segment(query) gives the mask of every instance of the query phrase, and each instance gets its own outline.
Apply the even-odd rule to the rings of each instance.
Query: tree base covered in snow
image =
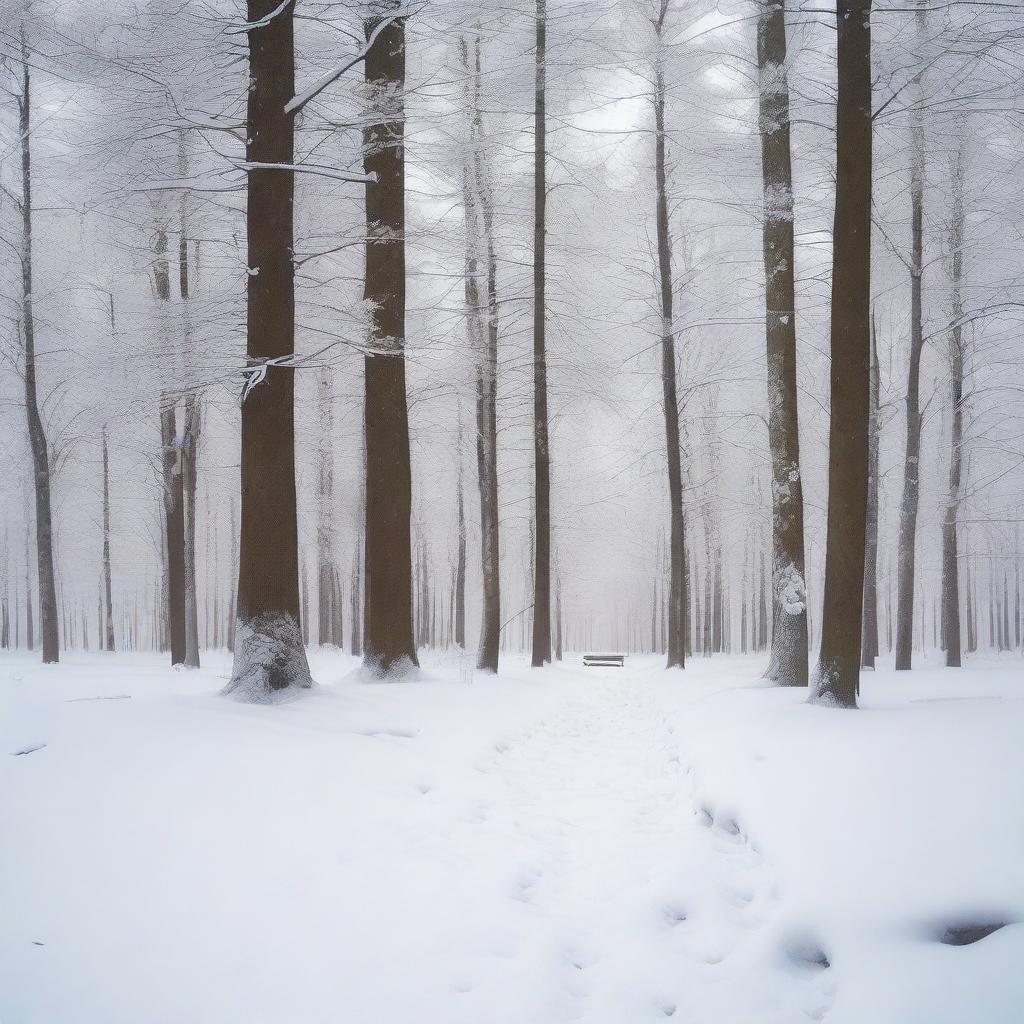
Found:
[[[283,613],[275,615],[263,614],[248,620],[239,617],[236,624],[232,677],[221,693],[243,702],[269,704],[281,703],[294,699],[299,691],[311,688],[313,684],[299,626],[292,616]]]

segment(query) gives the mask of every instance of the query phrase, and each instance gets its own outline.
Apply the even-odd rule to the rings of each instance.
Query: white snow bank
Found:
[[[1011,925],[972,945],[952,947],[936,941],[944,927],[987,917],[1024,921],[1024,692],[1017,663],[992,670],[866,675],[863,712],[806,707],[799,691],[763,688],[756,659],[695,660],[685,673],[662,673],[659,659],[628,659],[626,670],[567,667],[536,672],[516,661],[499,680],[474,674],[465,658],[426,659],[418,682],[393,686],[363,682],[345,654],[310,654],[318,688],[285,707],[256,707],[216,697],[230,671],[226,656],[197,672],[172,672],[159,657],[92,654],[47,669],[22,656],[0,657],[0,1019],[15,1024],[315,1024],[348,1020],[369,1024],[544,1024],[573,1020],[611,1024],[674,1019],[711,1024],[781,1024],[819,1018],[850,1024],[1014,1023],[1024,1002],[1024,925]]]

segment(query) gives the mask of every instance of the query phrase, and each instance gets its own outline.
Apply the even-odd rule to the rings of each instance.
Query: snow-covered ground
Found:
[[[312,654],[319,689],[288,706],[254,708],[215,696],[229,670],[227,656],[210,656],[199,673],[172,672],[158,656],[72,656],[49,670],[23,655],[0,658],[0,1023],[5,1024],[455,1024],[639,1024],[672,1018],[692,1024],[783,1024],[823,1018],[836,1024],[1015,1024],[1024,1018],[1024,874],[1024,668],[1014,659],[957,672],[936,669],[867,675],[859,713],[807,706],[802,692],[764,688],[757,659],[695,660],[685,674],[662,672],[660,659],[629,658],[626,669],[583,669],[577,659],[538,673],[513,660],[499,680],[476,677],[465,660],[427,657],[421,681],[397,685],[359,683],[353,660],[337,653]],[[973,945],[940,941],[949,926],[1007,924]]]

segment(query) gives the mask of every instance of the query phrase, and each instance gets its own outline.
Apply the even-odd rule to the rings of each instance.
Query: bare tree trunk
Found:
[[[473,163],[466,166],[464,195],[467,239],[466,266],[466,297],[471,345],[481,353],[478,367],[476,405],[478,483],[480,499],[482,592],[482,615],[477,668],[497,673],[501,646],[500,529],[498,485],[497,442],[498,309],[497,300],[497,269],[490,174],[485,155],[485,136],[480,98],[481,60],[481,40],[476,33],[472,69],[466,42],[462,43],[463,66],[470,81],[472,119]],[[480,311],[478,213],[482,222],[486,256],[486,328],[481,324]]]
[[[224,690],[250,702],[270,703],[286,690],[312,687],[301,631],[294,442],[294,369],[267,364],[270,359],[290,357],[294,352],[294,307],[293,226],[294,176],[290,170],[256,167],[248,169],[247,241],[247,352],[250,364],[266,375],[259,381],[254,369],[242,401],[240,554],[232,679]],[[247,21],[262,23],[248,32],[250,84],[247,101],[247,161],[251,164],[293,164],[293,120],[284,108],[294,93],[293,5],[283,9],[273,0],[248,0]]]
[[[962,476],[964,354],[964,341],[961,324],[963,309],[961,290],[965,220],[964,191],[966,144],[961,140],[954,173],[952,221],[950,231],[953,324],[950,339],[951,428],[948,496],[943,518],[942,539],[942,579],[941,584],[943,637],[947,667],[960,667],[962,662],[959,587],[959,565],[957,528]]]
[[[685,540],[683,510],[680,433],[676,370],[671,237],[668,208],[665,110],[666,94],[661,43],[670,0],[661,0],[660,13],[655,26],[659,50],[656,57],[654,101],[655,131],[656,225],[661,321],[662,391],[670,506],[668,633],[667,668],[684,667],[686,654]]]
[[[800,473],[796,357],[794,258],[794,211],[792,185],[785,0],[761,0],[758,24],[759,114],[763,184],[763,260],[765,273],[767,374],[773,509],[772,592],[774,625],[771,652],[766,678],[787,686],[807,686],[808,652],[804,555],[802,482]]]
[[[353,553],[353,567],[351,591],[351,652],[354,657],[360,657],[362,653],[362,635],[361,631],[362,619],[360,608],[360,596],[362,592],[361,575],[361,561],[358,549]]]
[[[831,351],[831,417],[829,439],[829,476],[825,579],[819,659],[812,686],[812,702],[842,707],[856,707],[859,679],[867,491],[870,336],[870,244],[872,165],[872,129],[870,0],[840,0],[838,7],[837,185],[833,240]]]
[[[317,534],[318,641],[320,645],[342,646],[337,629],[340,611],[336,604],[338,571],[335,559],[333,466],[333,390],[331,370],[327,365],[321,369],[318,386],[319,446],[318,457]]]
[[[554,656],[556,661],[561,661],[563,658],[563,628],[561,578],[560,574],[556,568],[555,583],[555,645]]]
[[[195,542],[196,532],[196,506],[198,455],[201,427],[201,409],[198,396],[193,389],[185,395],[181,456],[184,511],[184,545],[185,665],[191,668],[200,668]],[[190,296],[188,256],[188,224],[186,204],[187,195],[183,192],[180,207],[179,258],[179,291],[183,306],[183,328],[186,347],[190,340],[191,328],[187,304]],[[179,174],[184,178],[188,170],[182,135],[179,152]]]
[[[102,560],[103,587],[102,592],[102,618],[103,627],[100,637],[99,645],[101,649],[110,652],[114,650],[113,612],[112,603],[110,521],[109,472],[107,433],[106,424],[102,430],[102,452],[103,474],[102,529],[103,533]]]
[[[42,659],[44,665],[59,661],[59,634],[54,567],[51,501],[51,470],[47,439],[40,412],[37,390],[33,294],[33,218],[31,168],[31,98],[28,47],[23,26],[21,32],[22,69],[22,89],[18,98],[22,180],[22,249],[21,253],[22,301],[22,329],[24,341],[24,375],[27,421],[34,473],[36,541]],[[29,647],[32,648],[31,588],[27,586]]]
[[[922,73],[914,77],[914,94],[911,107],[911,207],[912,249],[910,263],[911,295],[911,331],[906,406],[906,438],[903,494],[901,499],[897,563],[897,611],[895,667],[898,671],[911,669],[914,603],[916,528],[919,502],[920,446],[923,415],[920,410],[920,366],[923,347],[922,308],[923,241],[923,200],[925,156]],[[923,39],[925,14],[919,0],[916,17],[919,39]]]
[[[865,559],[861,662],[862,667],[873,669],[878,655],[877,584],[878,516],[879,488],[880,436],[879,404],[880,400],[880,369],[878,360],[876,327],[872,316],[869,397],[868,441],[868,493],[865,529]]]
[[[365,187],[367,236],[364,298],[373,310],[371,340],[375,353],[365,358],[366,523],[366,623],[363,641],[365,666],[384,676],[418,664],[413,635],[411,521],[412,494],[404,350],[406,303],[405,260],[404,105],[405,71],[405,18],[397,18],[382,29],[364,62],[365,81],[374,123],[364,129],[364,170],[373,178]],[[367,39],[383,19],[400,11],[400,0],[388,0],[375,6],[375,15],[365,23]]]
[[[545,323],[546,313],[546,39],[547,24],[546,0],[536,0],[535,15],[536,41],[535,61],[534,152],[534,232],[533,277],[534,294],[533,315],[534,448],[535,460],[534,496],[535,540],[534,548],[532,666],[539,667],[551,661],[550,467]]]
[[[461,405],[458,410],[458,437],[457,456],[458,460],[457,477],[456,523],[457,535],[457,560],[454,583],[454,644],[463,650],[466,644],[465,629],[465,595],[466,573],[466,529],[464,499],[463,442]]]
[[[163,490],[164,530],[166,565],[166,625],[172,665],[184,665],[186,656],[185,551],[185,520],[183,474],[183,447],[177,437],[175,397],[166,390],[161,397],[160,408],[161,456]],[[163,306],[170,301],[170,268],[168,260],[168,242],[166,224],[161,220],[156,226],[153,269],[156,299]]]

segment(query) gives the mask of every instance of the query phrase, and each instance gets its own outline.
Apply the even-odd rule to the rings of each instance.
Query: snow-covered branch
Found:
[[[286,113],[297,113],[309,102],[354,66],[364,60],[371,51],[377,39],[386,27],[394,22],[410,16],[422,8],[422,5],[417,9],[403,8],[383,19],[373,28],[365,44],[356,54],[337,66],[308,88],[291,99],[284,107]]]
[[[342,181],[360,183],[372,183],[376,181],[376,175],[372,172],[367,174],[328,167],[323,165],[301,164],[292,164],[246,161],[235,164],[239,168],[247,171],[254,170],[280,170],[317,175]]]
[[[231,26],[224,31],[228,35],[245,34],[256,29],[267,27],[271,21],[283,12],[294,0],[283,0],[275,9],[265,16],[257,21]]]

